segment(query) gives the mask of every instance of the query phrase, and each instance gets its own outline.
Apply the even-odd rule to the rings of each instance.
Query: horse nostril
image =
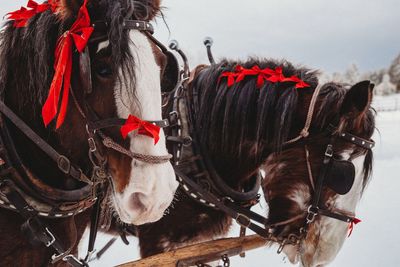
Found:
[[[147,210],[147,208],[145,204],[143,203],[146,196],[145,194],[138,192],[134,192],[136,193],[132,193],[130,197],[130,201],[129,204],[131,209],[136,210],[141,210],[139,211]]]

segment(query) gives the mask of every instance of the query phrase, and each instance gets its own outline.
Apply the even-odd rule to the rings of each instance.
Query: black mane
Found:
[[[310,99],[318,84],[317,71],[312,71],[304,67],[297,68],[289,62],[284,60],[280,61],[260,58],[251,58],[250,60],[242,61],[222,60],[220,64],[213,65],[201,71],[192,84],[198,91],[199,99],[198,108],[195,112],[196,130],[201,143],[206,146],[213,160],[220,164],[234,162],[231,167],[246,162],[252,162],[253,167],[259,166],[269,153],[280,151],[284,142],[298,135],[300,131],[304,126],[304,120],[307,114]],[[256,78],[247,76],[243,82],[239,82],[228,88],[226,78],[220,79],[221,74],[226,71],[233,72],[237,64],[249,69],[256,65],[262,69],[267,67],[273,69],[277,67],[282,67],[284,76],[288,77],[295,75],[310,85],[310,88],[296,89],[294,83],[275,83],[265,82],[261,89],[256,88]],[[322,86],[318,100],[316,114],[312,122],[311,132],[320,133],[331,123],[338,120],[338,112],[345,94],[349,87],[339,83],[327,83]],[[371,109],[367,114],[364,132],[367,139],[371,137],[375,126],[373,112]],[[372,168],[372,152],[368,151],[364,166],[364,184],[368,182]],[[245,154],[250,158],[243,158]],[[355,153],[361,153],[357,149]]]
[[[296,89],[294,83],[275,83],[265,82],[261,89],[256,89],[256,81],[254,77],[247,78],[243,81],[235,84],[229,88],[225,79],[219,80],[220,75],[226,71],[233,71],[238,64],[249,69],[256,65],[263,69],[267,67],[271,68],[282,67],[284,75],[288,77],[294,75],[308,83],[314,88],[318,82],[315,71],[304,68],[296,68],[287,61],[279,61],[256,58],[245,61],[236,61],[224,60],[220,63],[212,66],[201,73],[194,85],[204,91],[198,92],[201,96],[199,105],[200,109],[196,114],[197,127],[201,135],[201,141],[209,147],[211,151],[238,154],[242,145],[249,141],[257,148],[268,146],[277,151],[288,138],[291,124],[295,114],[298,101],[298,90],[310,91],[310,88]]]

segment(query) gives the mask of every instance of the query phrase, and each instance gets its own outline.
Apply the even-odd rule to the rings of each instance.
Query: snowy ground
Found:
[[[374,138],[377,143],[374,153],[375,160],[373,177],[358,208],[357,217],[361,218],[363,222],[357,225],[352,235],[345,243],[341,251],[334,262],[329,266],[338,267],[356,266],[371,267],[380,266],[391,267],[400,266],[400,260],[397,256],[400,251],[400,232],[395,228],[400,220],[400,199],[399,195],[400,185],[400,175],[396,172],[400,172],[400,143],[398,139],[400,135],[400,111],[393,112],[380,112],[377,117],[377,126],[378,130]],[[276,248],[260,249],[247,253],[247,257],[243,259],[237,257],[230,259],[233,267],[249,267],[270,266],[275,267],[284,266],[288,267],[293,266],[280,255],[276,255]],[[131,238],[131,246],[125,246],[119,240],[103,257],[100,261],[93,262],[90,266],[107,267],[133,260],[138,258],[137,242],[136,238]],[[110,236],[100,235],[98,245],[100,247],[109,240]],[[232,235],[238,234],[238,228],[232,229]],[[86,240],[83,244],[82,248],[86,248]]]

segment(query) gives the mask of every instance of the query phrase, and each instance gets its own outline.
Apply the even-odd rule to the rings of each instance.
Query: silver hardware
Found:
[[[47,233],[51,238],[51,240],[44,245],[47,247],[51,247],[49,246],[53,245],[56,240],[54,235],[50,232],[50,231],[46,226],[45,230]]]
[[[332,157],[333,155],[333,146],[330,144],[328,144],[328,145],[325,152],[325,156],[328,157]]]
[[[308,212],[306,219],[306,223],[309,224],[315,220],[316,215],[318,215],[318,211],[312,211],[312,207],[313,208],[311,204],[308,208],[307,212]]]

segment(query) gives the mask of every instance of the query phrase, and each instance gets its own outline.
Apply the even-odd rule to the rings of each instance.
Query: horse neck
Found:
[[[41,107],[34,107],[27,105],[21,109],[16,95],[12,93],[15,88],[10,88],[9,93],[6,91],[6,97],[5,102],[10,108],[18,116],[37,134],[58,152],[71,160],[75,164],[80,166],[84,171],[88,169],[89,163],[87,157],[86,149],[81,149],[88,145],[82,142],[81,138],[75,134],[73,130],[70,130],[70,140],[60,140],[60,136],[49,127],[49,129],[44,128],[40,114]],[[69,190],[79,188],[77,182],[59,170],[56,163],[51,159],[35,144],[30,140],[18,129],[12,123],[7,122],[7,126],[15,149],[22,163],[36,178],[49,185],[60,189]],[[77,112],[73,112],[70,104],[71,115],[66,121],[76,120]],[[71,148],[68,148],[68,143],[72,143]]]

